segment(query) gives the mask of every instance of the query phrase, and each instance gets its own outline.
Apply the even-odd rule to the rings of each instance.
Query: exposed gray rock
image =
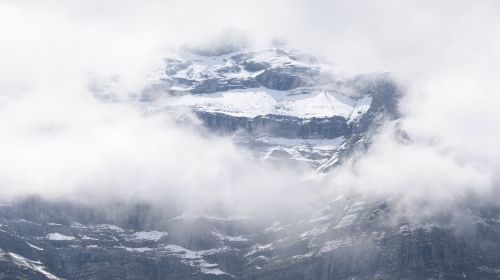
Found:
[[[208,128],[216,132],[224,134],[230,134],[242,130],[248,133],[256,135],[268,135],[277,137],[292,138],[315,139],[321,139],[325,138],[330,139],[336,138],[350,133],[351,128],[346,119],[340,117],[324,118],[314,118],[305,120],[296,117],[276,115],[270,115],[258,116],[254,118],[229,116],[224,114],[220,114],[201,111],[196,111],[196,113],[204,122]]]
[[[293,221],[277,222],[271,225],[260,225],[248,220],[235,220],[212,217],[167,218],[163,227],[156,230],[169,232],[167,238],[134,241],[130,236],[146,236],[150,228],[131,229],[120,223],[123,218],[106,218],[107,224],[82,224],[89,210],[86,206],[73,204],[72,224],[45,223],[44,218],[55,219],[61,203],[51,203],[32,198],[17,205],[3,207],[0,217],[0,275],[5,279],[57,279],[46,276],[51,275],[60,279],[286,279],[493,279],[500,277],[500,222],[500,210],[495,208],[471,208],[466,206],[453,210],[458,212],[444,212],[419,220],[394,219],[392,207],[394,201],[360,201],[353,197],[335,200],[318,208],[315,212]],[[50,239],[45,235],[51,232],[63,233],[76,237],[70,240]],[[20,213],[16,209],[28,201],[38,201],[38,207]],[[149,220],[157,217],[156,210],[143,216],[140,220]],[[118,216],[137,216],[133,210],[124,210]],[[40,216],[35,209],[42,209],[54,215]],[[95,212],[101,217],[106,210],[97,208]],[[25,259],[24,265],[13,257]]]
[[[256,76],[255,78],[260,85],[267,88],[271,89],[280,90],[289,90],[301,87],[313,85],[315,79],[320,73],[314,69],[298,67],[283,67],[281,68],[273,68],[267,69],[262,73]]]

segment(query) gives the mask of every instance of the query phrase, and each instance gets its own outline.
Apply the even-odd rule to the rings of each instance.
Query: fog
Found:
[[[30,194],[59,199],[141,199],[161,202],[172,200],[196,214],[220,206],[228,213],[245,215],[308,209],[320,200],[332,200],[338,195],[358,192],[366,195],[403,197],[401,208],[411,208],[424,200],[433,209],[442,209],[470,196],[478,197],[480,202],[489,203],[498,191],[500,160],[500,111],[496,109],[498,103],[500,47],[500,20],[495,13],[500,7],[495,1],[472,2],[468,1],[315,1],[73,1],[3,1],[0,5],[0,186],[3,197],[10,199]],[[394,132],[396,124],[388,124],[367,153],[330,172],[321,182],[305,180],[312,170],[294,169],[248,160],[241,149],[235,146],[228,137],[207,136],[201,127],[178,127],[174,116],[166,114],[150,115],[135,103],[135,96],[148,82],[148,76],[161,65],[163,56],[168,52],[183,47],[196,48],[201,46],[210,52],[222,41],[229,47],[266,46],[277,39],[292,48],[308,52],[330,61],[349,74],[387,70],[406,90],[400,109],[403,115],[396,126],[408,133],[409,141],[401,141]],[[114,102],[104,102],[89,91],[89,82],[107,82]]]

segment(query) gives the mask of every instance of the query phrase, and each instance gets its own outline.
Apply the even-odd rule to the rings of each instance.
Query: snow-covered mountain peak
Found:
[[[249,146],[257,158],[303,162],[318,167],[338,160],[331,159],[338,156],[340,149],[349,149],[353,137],[373,127],[373,121],[378,115],[387,113],[393,117],[395,112],[396,86],[383,74],[360,75],[353,77],[345,76],[333,66],[309,54],[282,48],[270,48],[266,49],[243,49],[217,55],[210,55],[190,52],[185,50],[166,56],[164,67],[155,77],[151,86],[144,91],[142,98],[152,110],[159,112],[186,109],[195,113],[211,131],[224,134],[238,134],[237,142]],[[331,141],[336,144],[328,146],[332,148],[326,151],[319,143]],[[289,145],[304,142],[308,145]]]

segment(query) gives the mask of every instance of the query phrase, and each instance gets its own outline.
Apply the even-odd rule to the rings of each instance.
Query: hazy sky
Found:
[[[499,99],[500,22],[498,1],[247,1],[117,1],[29,1],[17,0],[0,2],[0,187],[6,196],[33,193],[64,197],[85,193],[91,196],[113,196],[118,192],[152,198],[177,196],[188,204],[206,206],[220,203],[232,209],[246,213],[257,208],[271,208],[279,196],[281,204],[271,209],[307,203],[321,191],[296,179],[303,174],[249,162],[233,145],[229,139],[206,139],[195,132],[178,129],[167,116],[145,117],[127,98],[146,84],[148,74],[159,66],[164,53],[181,46],[212,42],[225,30],[242,34],[255,46],[264,46],[276,38],[286,41],[290,47],[306,51],[329,60],[349,73],[389,70],[408,92],[400,108],[405,115],[400,124],[410,135],[412,143],[399,144],[388,127],[365,157],[330,174],[320,190],[332,196],[351,190],[388,195],[404,195],[408,201],[427,199],[444,206],[472,193],[488,198],[498,190],[500,162]],[[86,88],[91,76],[97,79],[117,78],[115,92],[121,96],[121,102],[114,104],[103,103],[94,99]]]

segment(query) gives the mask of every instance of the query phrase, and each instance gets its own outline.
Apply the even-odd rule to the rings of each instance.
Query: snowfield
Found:
[[[55,232],[57,233],[51,233],[46,235],[45,238],[49,240],[60,241],[70,241],[75,239],[75,237],[66,235],[59,233]]]
[[[210,263],[206,261],[202,258],[205,252],[203,251],[193,251],[182,247],[177,245],[168,245],[163,248],[167,253],[178,257],[182,259],[184,263],[190,266],[199,268],[201,273],[205,274],[224,275],[231,275],[217,268],[218,264]]]
[[[351,120],[355,120],[369,109],[371,102],[371,96],[366,96],[358,100],[353,99],[341,94],[323,91],[314,91],[309,94],[294,94],[288,91],[281,91],[264,88],[258,88],[254,89],[245,89],[195,95],[189,94],[166,98],[160,103],[163,108],[180,108],[185,107],[201,111],[213,113],[219,113],[237,117],[244,117],[253,118],[258,116],[273,115],[279,115],[288,116],[306,119],[315,118],[328,118],[336,116]]]
[[[142,240],[157,241],[164,237],[168,235],[168,233],[167,232],[153,231],[140,231],[142,232],[137,232],[131,235],[131,240]]]

